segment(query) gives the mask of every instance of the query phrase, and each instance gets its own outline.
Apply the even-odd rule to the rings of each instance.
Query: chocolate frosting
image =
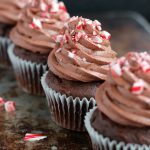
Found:
[[[141,127],[146,126],[150,126],[150,55],[145,52],[141,53],[131,52],[124,57],[119,58],[118,60],[110,65],[110,70],[107,82],[106,82],[100,87],[98,89],[96,93],[96,99],[99,110],[102,112],[109,118],[113,121],[119,124],[127,126]]]
[[[50,69],[53,73],[61,78],[68,80],[78,81],[85,82],[97,81],[101,80],[105,80],[108,72],[109,66],[108,64],[115,60],[116,56],[116,53],[112,50],[111,49],[110,43],[109,41],[110,35],[107,31],[102,31],[100,22],[96,20],[94,21],[80,17],[72,17],[65,25],[65,27],[61,35],[59,35],[54,38],[57,43],[58,41],[58,45],[50,54],[48,60],[48,64]]]
[[[20,19],[17,24],[12,30],[10,34],[10,37],[13,42],[17,45],[33,52],[46,53],[48,54],[52,48],[53,49],[55,46],[55,42],[53,38],[52,40],[52,36],[58,34],[60,30],[64,27],[64,22],[69,18],[69,14],[67,12],[63,2],[58,3],[53,0],[33,0],[22,12]]]
[[[16,23],[19,18],[20,13],[22,8],[23,8],[32,0],[0,0],[0,22],[3,23],[13,25]]]

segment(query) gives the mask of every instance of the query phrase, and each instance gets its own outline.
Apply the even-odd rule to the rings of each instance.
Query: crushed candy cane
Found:
[[[16,103],[12,101],[7,101],[6,103],[5,101],[4,107],[7,113],[8,112],[12,112],[16,110]]]
[[[83,35],[85,35],[83,33],[79,32],[75,34],[74,39],[76,42],[79,41],[82,36]]]
[[[120,65],[121,64],[117,62],[113,62],[112,64],[111,62],[110,68],[111,74],[115,77],[122,76],[122,70]]]
[[[65,11],[63,12],[67,12],[67,10],[63,2],[59,2],[59,9]]]
[[[142,71],[146,73],[150,72],[150,64],[146,61],[142,61],[140,64]]]
[[[106,31],[102,31],[101,33],[101,37],[104,39],[109,40],[111,36],[111,34]]]
[[[26,133],[25,137],[24,138],[25,141],[29,141],[32,142],[41,140],[46,138],[48,137],[42,134],[36,134],[30,133]]]
[[[131,88],[131,92],[134,94],[141,94],[143,92],[144,88],[144,81],[142,80],[140,80],[134,83],[133,84]]]
[[[0,107],[4,106],[5,102],[5,101],[1,96],[0,98]]]
[[[93,42],[98,44],[102,43],[102,38],[98,36],[93,36],[92,38]]]
[[[65,20],[69,19],[70,15],[67,13],[62,13],[60,16],[60,20],[63,21],[67,21]]]
[[[66,35],[55,35],[57,36],[53,36],[54,41],[61,44],[67,43],[68,38],[67,37]]]
[[[47,11],[48,9],[48,5],[43,1],[41,1],[40,5],[40,9],[43,11]]]
[[[69,52],[68,55],[68,57],[73,59],[75,56],[75,54],[71,52]]]
[[[40,20],[41,19],[33,18],[33,20],[31,24],[30,23],[30,27],[34,29],[34,28],[41,29],[42,28],[42,24]]]

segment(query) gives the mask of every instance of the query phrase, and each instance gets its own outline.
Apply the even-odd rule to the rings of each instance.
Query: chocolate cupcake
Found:
[[[22,0],[0,0],[0,46],[1,44],[0,51],[0,66],[5,67],[9,66],[10,64],[7,52],[8,46],[10,45],[10,41],[8,36],[11,29],[16,23],[19,18],[20,13],[22,8],[24,8],[30,0],[20,1]]]
[[[116,54],[111,48],[109,40],[110,36],[108,32],[101,30],[101,26],[100,22],[96,20],[94,21],[80,17],[72,17],[65,26],[64,30],[63,30],[61,35],[59,35],[54,38],[58,44],[55,48],[49,55],[48,60],[49,71],[45,73],[41,80],[47,99],[52,118],[57,124],[65,128],[78,131],[84,131],[84,117],[86,113],[89,109],[93,108],[96,104],[94,98],[97,86],[102,84],[107,77],[109,66],[108,64],[115,60]]]
[[[44,94],[43,90],[41,86],[40,79],[42,75],[47,69],[47,58],[49,53],[55,46],[55,42],[52,36],[57,35],[59,32],[64,26],[65,21],[69,18],[69,14],[66,11],[66,9],[63,3],[61,2],[58,3],[52,0],[47,1],[35,0],[22,11],[21,17],[17,24],[12,30],[10,33],[10,37],[14,44],[12,44],[9,48],[9,57],[13,66],[19,86],[26,92],[29,93],[36,95],[42,95]],[[44,35],[47,34],[48,36]]]
[[[124,57],[119,58],[118,60],[110,65],[110,70],[109,74],[108,79],[104,84],[97,89],[96,95],[96,99],[98,107],[91,110],[91,112],[86,114],[85,121],[85,125],[89,134],[91,138],[94,150],[104,149],[107,147],[108,150],[116,149],[119,150],[133,150],[150,149],[150,108],[150,62],[150,55],[145,52],[141,53],[131,52]]]

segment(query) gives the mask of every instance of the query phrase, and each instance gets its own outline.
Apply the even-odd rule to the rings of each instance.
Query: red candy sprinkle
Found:
[[[141,94],[143,92],[144,88],[144,84],[143,80],[138,80],[140,81],[135,82],[131,88],[131,92],[134,94]]]
[[[31,141],[29,142],[37,141],[47,138],[47,136],[41,134],[37,134],[27,133],[26,134],[24,138],[25,141]]]
[[[106,31],[102,31],[101,33],[101,37],[104,39],[109,40],[111,36],[110,33],[109,33]]]
[[[7,101],[4,105],[6,112],[12,112],[16,110],[16,106],[15,102],[11,101]]]

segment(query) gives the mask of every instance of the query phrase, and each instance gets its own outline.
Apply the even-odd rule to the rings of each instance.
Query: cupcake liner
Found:
[[[89,101],[87,98],[80,99],[79,97],[74,98],[71,96],[68,97],[64,94],[62,94],[48,87],[48,86],[45,81],[46,77],[46,76],[48,72],[46,72],[41,79],[41,82],[46,95],[46,96],[52,119],[55,123],[64,128],[77,131],[85,131],[84,122],[84,118],[86,113],[92,108],[96,105],[95,99],[91,97]]]
[[[97,107],[95,107],[92,109],[86,114],[84,122],[85,122],[85,126],[88,132],[92,142],[93,150],[150,150],[150,145],[148,145],[142,144],[144,145],[130,143],[126,144],[125,142],[121,141],[119,142],[115,140],[111,140],[109,137],[105,137],[101,134],[100,134],[96,131],[94,129],[91,125],[91,118],[93,113]]]
[[[8,48],[11,43],[10,39],[6,37],[0,37],[0,66],[2,67],[6,67],[10,66],[10,61],[8,55],[8,51],[7,53],[8,49]]]
[[[9,46],[8,54],[13,67],[15,73],[16,79],[19,85],[23,90],[24,91],[31,94],[36,95],[44,95],[44,92],[42,87],[41,84],[40,80],[42,75],[48,70],[48,65],[38,64],[34,62],[24,60],[15,55],[13,51],[14,47],[14,44],[11,44],[10,48]]]

